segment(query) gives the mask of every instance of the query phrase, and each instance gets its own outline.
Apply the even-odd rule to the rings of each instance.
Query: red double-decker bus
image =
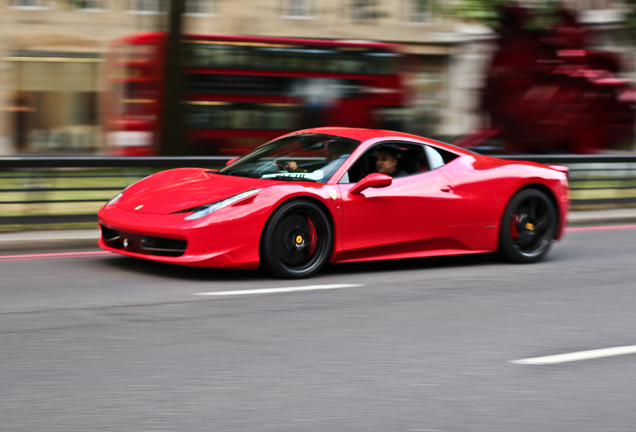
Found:
[[[406,96],[400,74],[403,56],[395,45],[375,42],[229,36],[185,35],[181,39],[181,61],[183,69],[183,105],[186,151],[191,154],[226,155],[240,155],[265,142],[287,132],[308,127],[327,126],[342,126],[401,130],[406,107]],[[103,108],[107,146],[110,154],[131,155],[159,155],[159,131],[163,116],[164,58],[166,33],[142,33],[123,38],[113,43],[106,60],[105,71],[107,82]]]

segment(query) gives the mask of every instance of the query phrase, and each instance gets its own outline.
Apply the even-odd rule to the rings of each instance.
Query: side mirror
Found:
[[[388,186],[392,184],[392,178],[388,175],[380,173],[371,173],[359,181],[355,186],[350,189],[349,193],[356,195],[368,188],[383,188]]]
[[[227,166],[231,164],[240,158],[238,157],[236,157],[231,159],[226,162],[225,166]]]

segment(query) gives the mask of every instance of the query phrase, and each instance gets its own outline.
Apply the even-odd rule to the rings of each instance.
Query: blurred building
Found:
[[[103,86],[102,73],[103,57],[109,41],[130,33],[165,29],[166,3],[162,0],[0,0],[0,153],[29,152],[89,152],[98,150],[102,144],[100,128],[99,99]],[[468,132],[477,122],[476,95],[482,83],[482,70],[488,59],[493,33],[483,26],[465,24],[458,19],[442,18],[431,0],[185,0],[184,31],[193,33],[383,41],[401,44],[413,55],[408,74],[411,93],[409,131],[435,137],[453,137]],[[620,21],[620,3],[609,0],[579,0],[563,2],[586,13],[598,26]]]

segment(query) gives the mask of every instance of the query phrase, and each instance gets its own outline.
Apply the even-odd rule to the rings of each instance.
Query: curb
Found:
[[[14,250],[35,249],[58,248],[97,248],[97,242],[99,238],[99,230],[95,229],[78,229],[76,230],[53,230],[31,231],[25,231],[5,233],[0,233],[0,252]]]
[[[567,226],[582,226],[614,224],[627,224],[636,223],[636,209],[632,208],[619,208],[621,209],[598,210],[589,210],[571,211],[568,215]]]
[[[0,233],[0,253],[7,251],[18,250],[57,248],[75,248],[96,249],[99,236],[99,229],[76,229],[74,230],[58,230],[24,231],[4,233]],[[567,225],[569,227],[615,224],[636,224],[636,209],[615,209],[607,210],[572,211],[568,216]]]

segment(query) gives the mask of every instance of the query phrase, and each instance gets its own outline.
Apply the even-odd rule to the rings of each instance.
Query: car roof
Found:
[[[474,153],[462,148],[428,138],[411,134],[396,131],[375,129],[354,128],[342,127],[321,127],[317,128],[306,129],[294,132],[292,134],[305,133],[313,133],[340,136],[357,140],[363,143],[369,140],[375,139],[400,140],[400,139],[415,140],[431,144],[433,145],[452,152],[461,154],[474,155]]]

